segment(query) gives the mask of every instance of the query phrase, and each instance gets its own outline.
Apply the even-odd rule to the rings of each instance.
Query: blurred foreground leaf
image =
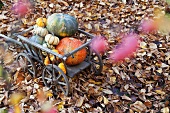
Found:
[[[21,99],[22,100],[24,97],[25,96],[21,93],[15,93],[11,95],[10,99],[10,103],[13,105],[15,105],[19,103]]]
[[[0,113],[8,113],[8,110],[5,108],[0,108]]]
[[[0,0],[0,9],[1,9],[3,5],[4,7],[4,5]]]
[[[167,3],[170,4],[170,0],[166,0]]]

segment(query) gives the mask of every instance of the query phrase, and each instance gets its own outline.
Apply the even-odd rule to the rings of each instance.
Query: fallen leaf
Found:
[[[147,108],[146,107],[141,101],[136,101],[135,103],[130,105],[130,108],[135,111],[138,112],[145,112]]]
[[[125,95],[121,96],[121,98],[125,100],[131,101],[131,98]]]
[[[103,95],[103,100],[105,105],[107,105],[109,102],[109,100],[104,96]]]
[[[24,97],[25,96],[21,93],[13,93],[10,97],[10,103],[13,105],[19,104],[19,103]]]
[[[113,94],[113,92],[111,90],[107,89],[103,89],[102,91],[107,94]]]
[[[165,92],[161,90],[155,90],[156,93],[161,95],[165,95]]]
[[[21,113],[21,109],[19,105],[18,104],[14,106],[14,113]]]
[[[146,107],[151,108],[152,106],[152,102],[148,100],[147,99],[144,103]]]
[[[168,107],[164,107],[166,108],[162,108],[161,111],[163,113],[169,113],[170,111]]]
[[[85,97],[80,96],[78,100],[76,102],[75,106],[80,107],[81,107],[85,99]]]

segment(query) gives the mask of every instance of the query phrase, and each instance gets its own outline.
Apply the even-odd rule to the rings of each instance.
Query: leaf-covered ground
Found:
[[[121,41],[121,35],[137,29],[140,24],[142,19],[147,18],[153,18],[156,16],[160,16],[156,12],[159,10],[163,15],[166,11],[168,12],[167,4],[163,1],[151,0],[129,0],[125,3],[126,0],[121,1],[117,0],[59,0],[39,0],[31,2],[33,7],[27,15],[23,18],[19,18],[11,12],[12,4],[11,0],[2,1],[4,5],[0,12],[0,33],[9,36],[14,32],[21,31],[35,24],[35,20],[39,17],[47,17],[53,13],[66,13],[75,16],[79,23],[79,27],[95,35],[101,34],[105,36],[109,43],[109,48],[102,58],[104,65],[104,67],[101,75],[97,76],[90,73],[88,69],[83,71],[75,76],[74,78],[69,78],[71,89],[71,94],[66,97],[62,92],[57,95],[53,95],[52,91],[47,89],[44,85],[40,77],[33,79],[23,77],[24,73],[17,71],[18,67],[16,67],[15,57],[19,48],[14,48],[14,44],[10,44],[8,49],[0,48],[1,52],[0,55],[4,62],[3,66],[8,73],[2,72],[2,68],[1,66],[0,99],[0,109],[6,109],[13,112],[13,110],[17,113],[21,111],[27,113],[41,112],[45,109],[52,107],[60,112],[67,113],[67,112],[72,113],[77,112],[81,113],[90,112],[97,113],[95,112],[112,113],[123,113],[127,112],[132,113],[139,112],[154,113],[158,112],[169,113],[170,109],[170,51],[170,41],[169,34],[163,34],[159,32],[147,33],[138,32],[142,40],[140,47],[133,58],[117,63],[110,62],[107,58],[112,49]],[[5,44],[1,38],[1,44]],[[29,36],[29,34],[25,34],[25,36]]]

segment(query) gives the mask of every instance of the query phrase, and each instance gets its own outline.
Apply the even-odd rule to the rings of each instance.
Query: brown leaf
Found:
[[[6,64],[10,64],[14,61],[13,54],[13,53],[9,51],[4,54],[4,59],[3,59],[5,64],[8,65]]]
[[[80,96],[77,100],[75,106],[80,107],[81,107],[85,99],[85,97]]]
[[[125,95],[121,96],[121,98],[125,100],[131,101],[131,98]]]
[[[107,94],[113,94],[113,92],[111,90],[107,89],[103,89],[103,92]]]
[[[136,101],[134,104],[130,105],[130,108],[133,110],[138,112],[142,112],[146,111],[147,108],[146,107],[141,101]]]
[[[148,100],[144,102],[144,105],[149,108],[153,107],[152,106],[152,102],[151,102]]]

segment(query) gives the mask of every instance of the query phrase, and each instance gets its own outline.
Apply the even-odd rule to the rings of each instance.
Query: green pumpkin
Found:
[[[75,17],[71,16],[67,14],[59,13],[55,13],[51,15],[47,18],[47,26],[46,26],[48,30],[50,33],[59,37],[68,37],[73,35],[77,32],[78,28],[78,23]]]
[[[42,45],[44,38],[40,36],[36,35],[33,36],[29,38],[29,39],[34,42],[39,44]]]

